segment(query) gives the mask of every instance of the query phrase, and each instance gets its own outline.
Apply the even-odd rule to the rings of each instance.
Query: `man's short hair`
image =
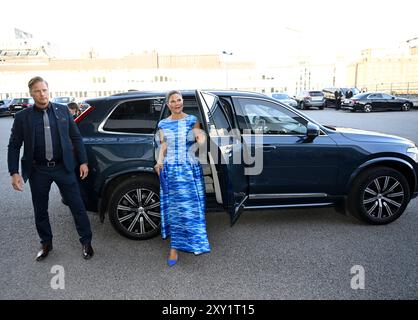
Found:
[[[48,87],[49,87],[48,82],[43,79],[42,77],[38,76],[36,76],[29,80],[28,85],[30,91],[34,85],[39,82],[44,82],[47,86]]]

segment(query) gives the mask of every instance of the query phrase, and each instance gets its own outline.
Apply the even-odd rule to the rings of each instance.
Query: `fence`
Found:
[[[360,87],[361,91],[369,91],[384,92],[389,93],[395,95],[401,95],[405,96],[412,95],[418,96],[418,82],[394,82],[390,83],[380,83],[361,85]]]

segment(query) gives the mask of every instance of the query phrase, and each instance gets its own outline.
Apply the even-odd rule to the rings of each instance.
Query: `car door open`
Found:
[[[217,175],[219,182],[220,192],[222,196],[222,203],[224,207],[228,212],[230,216],[231,226],[236,222],[240,214],[244,208],[244,204],[248,197],[248,178],[245,174],[244,169],[242,141],[239,132],[231,129],[232,128],[224,110],[217,96],[203,91],[196,90],[195,95],[203,116],[204,120],[202,124],[208,135],[207,143],[208,149],[208,156],[211,166],[213,176]]]

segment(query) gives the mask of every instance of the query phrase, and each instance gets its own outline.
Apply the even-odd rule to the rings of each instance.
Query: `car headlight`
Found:
[[[407,154],[416,162],[418,162],[418,147],[416,146],[412,147],[409,147],[407,150]]]

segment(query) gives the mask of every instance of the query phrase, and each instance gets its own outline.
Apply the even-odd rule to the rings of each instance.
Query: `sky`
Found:
[[[317,0],[313,1],[301,0],[259,0],[255,1],[239,0],[158,0],[146,1],[132,0],[104,1],[80,0],[14,0],[2,3],[2,15],[0,27],[0,44],[10,36],[12,26],[30,33],[40,39],[49,41],[55,45],[57,55],[64,57],[76,57],[94,48],[101,57],[115,57],[155,50],[161,53],[232,53],[231,59],[276,62],[297,56],[313,56],[329,60],[338,55],[354,55],[363,49],[374,47],[393,47],[409,39],[418,37],[418,0],[353,0],[347,1]]]

